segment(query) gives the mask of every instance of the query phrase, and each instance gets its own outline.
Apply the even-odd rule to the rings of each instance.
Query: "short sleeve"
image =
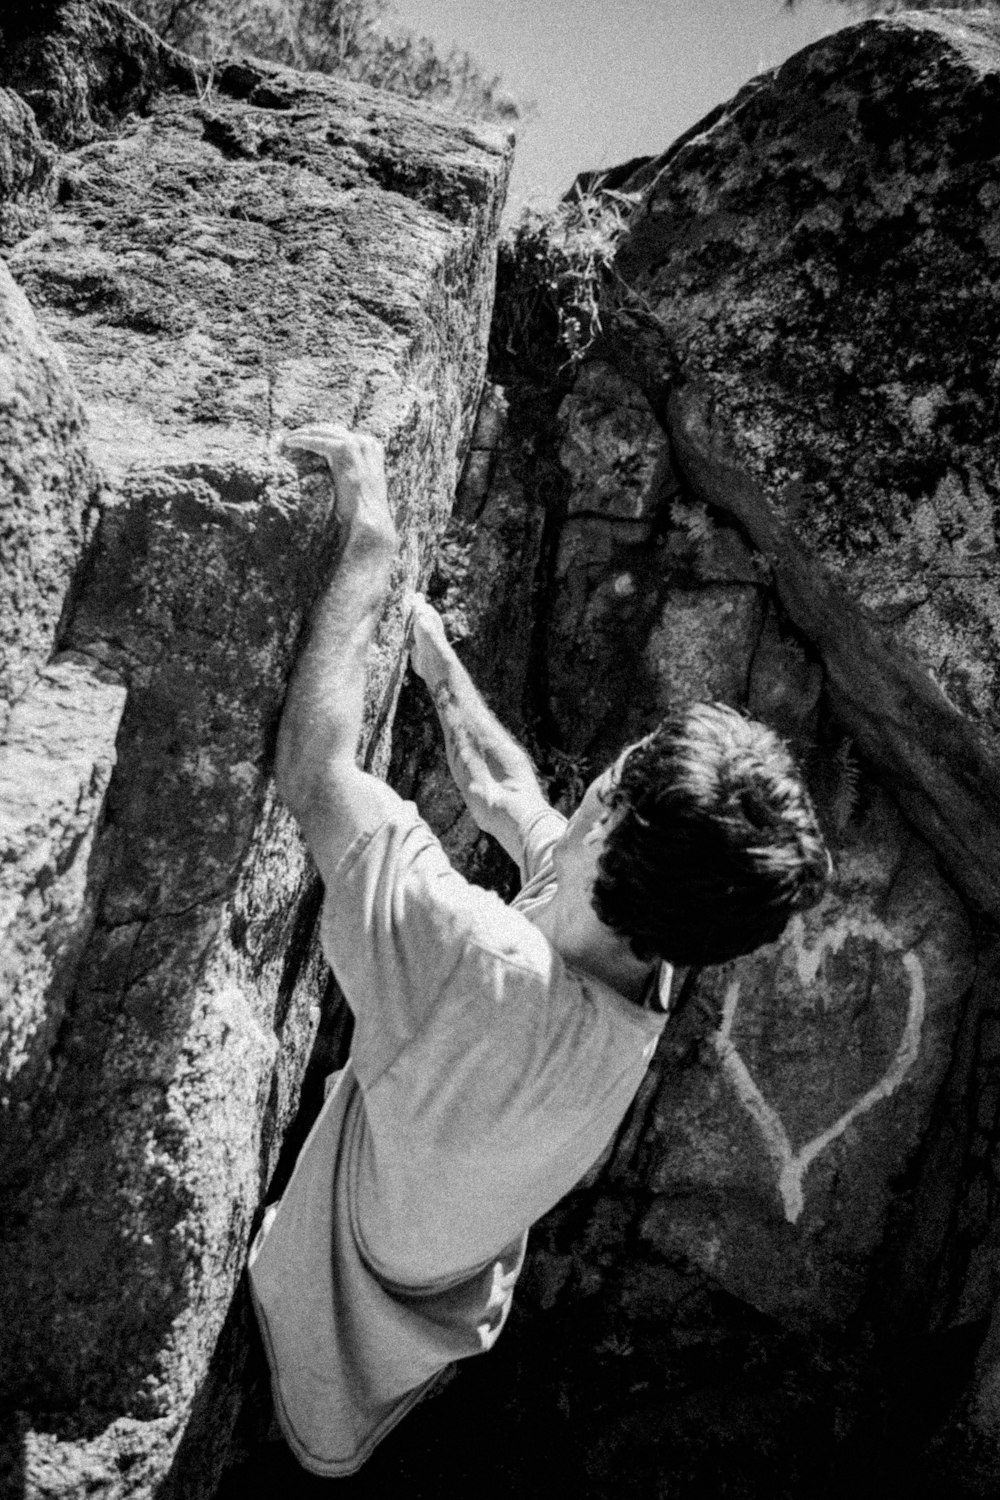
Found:
[[[543,864],[547,861],[553,846],[561,837],[567,825],[567,819],[554,808],[546,807],[536,813],[521,832],[520,873],[523,887],[533,881]]]
[[[424,1025],[444,992],[456,985],[472,948],[485,948],[523,962],[521,948],[535,948],[539,940],[530,924],[493,894],[470,884],[454,870],[439,842],[416,808],[386,788],[386,818],[375,831],[358,835],[334,871],[326,890],[321,929],[323,948],[356,1020],[351,1056],[361,1085],[369,1087]]]

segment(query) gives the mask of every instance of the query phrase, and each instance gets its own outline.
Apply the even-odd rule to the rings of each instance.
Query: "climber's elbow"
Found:
[[[328,733],[319,735],[297,722],[296,714],[286,711],[279,726],[273,771],[276,791],[304,829],[309,823],[312,811],[328,797],[331,783],[336,780],[341,769],[344,773],[354,769],[353,746],[349,753],[336,737]]]
[[[281,799],[292,813],[301,820],[301,812],[310,799],[310,779],[302,762],[289,745],[287,737],[283,739],[279,732],[279,737],[274,764],[274,777],[275,787]]]
[[[344,801],[342,784],[352,775],[360,775],[352,760],[342,766],[339,760],[299,754],[286,741],[284,750],[279,749],[275,763],[275,786],[280,797],[293,816],[323,875],[327,879],[331,862],[326,856],[336,842],[336,810]]]
[[[331,781],[353,772],[362,721],[365,678],[363,657],[358,653],[352,663],[330,658],[332,653],[321,656],[307,651],[291,681],[278,728],[273,769],[277,791],[301,823],[310,805],[326,796]]]
[[[358,834],[374,832],[386,818],[386,798],[398,800],[388,787],[358,767],[353,755],[336,753],[318,758],[308,756],[298,759],[288,751],[276,759],[275,778],[277,791],[295,818],[327,888],[336,880],[339,863]]]

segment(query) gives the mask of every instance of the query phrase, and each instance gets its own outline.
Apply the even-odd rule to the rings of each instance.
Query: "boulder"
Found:
[[[879,1266],[880,1336],[887,1341],[936,1337],[973,1351],[998,1293],[990,1262],[998,1235],[991,1172],[997,1129],[995,927],[1000,913],[997,558],[1000,281],[995,104],[1000,76],[1000,27],[991,12],[897,16],[846,29],[749,86],[668,151],[618,184],[643,198],[615,262],[622,288],[610,355],[643,386],[667,429],[685,488],[694,500],[737,522],[770,567],[783,618],[823,664],[828,715],[922,833],[972,910],[988,918],[978,932],[978,967],[934,1112],[913,1135],[907,1180],[913,1187],[890,1211],[881,1255],[858,1246],[860,1265]],[[970,1495],[993,1494],[997,1476],[996,1313],[977,1362],[940,1387],[935,1412],[941,1421],[964,1378],[970,1386],[927,1453],[927,1431],[908,1434],[930,1483]],[[889,1405],[904,1433],[911,1374],[900,1360]],[[783,1282],[775,1261],[771,1284],[780,1303]],[[862,1239],[868,1215],[855,1213]]]
[[[49,483],[10,510],[20,612],[5,647],[16,665],[0,769],[3,929],[13,956],[0,1018],[2,1253],[3,1478],[14,1494],[209,1496],[254,1424],[246,1306],[237,1289],[249,1237],[304,1130],[319,1073],[343,1055],[347,1026],[316,946],[320,886],[267,776],[270,745],[298,637],[337,540],[326,474],[275,451],[283,427],[342,419],[384,438],[403,549],[372,665],[361,755],[422,805],[464,873],[511,893],[514,875],[461,808],[423,689],[402,682],[402,589],[424,582],[497,712],[529,745],[551,797],[568,810],[603,763],[680,701],[717,696],[773,724],[798,752],[836,859],[829,893],[774,945],[724,968],[676,975],[673,1018],[633,1108],[602,1160],[536,1229],[505,1339],[405,1422],[359,1481],[373,1493],[468,1494],[480,1485],[486,1434],[497,1493],[756,1495],[785,1500],[879,1481],[985,1498],[996,1491],[998,1352],[995,1191],[1000,1083],[997,641],[995,612],[998,24],[982,15],[895,17],[852,26],[753,83],[659,158],[626,164],[603,184],[634,211],[601,302],[601,338],[574,374],[551,345],[552,307],[522,296],[503,328],[535,316],[523,368],[502,337],[477,415],[507,143],[490,132],[360,88],[258,64],[221,62],[208,80],[105,1],[41,5],[42,30],[10,30],[0,83],[21,91],[8,133],[26,144],[0,171],[12,216],[9,345],[16,375],[9,451]],[[260,1432],[223,1490],[236,1495],[262,1476]],[[64,152],[49,180],[43,133]]]
[[[83,57],[90,126],[60,83],[54,96],[76,112],[67,124],[43,88],[45,128],[62,144],[91,139],[59,160],[62,189],[50,220],[15,246],[8,263],[47,337],[59,344],[88,416],[90,458],[102,482],[100,523],[84,565],[65,577],[47,627],[61,653],[38,683],[58,693],[77,672],[79,720],[31,697],[15,710],[5,764],[22,772],[3,826],[15,825],[25,883],[26,940],[60,961],[25,972],[7,1023],[18,1063],[32,1038],[31,1090],[18,1099],[18,1133],[4,1162],[2,1349],[5,1471],[32,1495],[211,1494],[228,1452],[246,1359],[245,1314],[233,1297],[301,1086],[329,983],[315,936],[321,890],[289,815],[275,802],[268,775],[270,747],[297,640],[337,544],[330,480],[319,463],[279,456],[279,433],[302,422],[343,421],[382,437],[402,546],[391,599],[374,654],[362,749],[368,767],[384,770],[401,665],[403,591],[421,582],[446,517],[483,376],[498,221],[510,156],[505,136],[363,88],[259,66],[219,64],[211,90],[194,87],[190,68],[147,78],[151,44],[126,14],[105,4],[62,6],[59,23]],[[98,87],[147,76],[123,125]],[[14,462],[32,466],[32,429],[13,445]]]
[[[592,763],[614,759],[623,744],[638,738],[673,705],[700,699],[745,703],[749,665],[763,624],[761,573],[736,530],[715,525],[703,510],[684,501],[666,437],[639,385],[607,364],[597,360],[585,366],[558,411],[559,459],[569,481],[546,614],[549,694],[547,708],[563,751]]]
[[[882,18],[840,31],[754,82],[659,159],[641,167],[622,187],[645,195],[617,255],[622,317],[611,339],[620,359],[651,395],[673,436],[684,477],[699,496],[736,513],[761,551],[772,559],[782,601],[801,630],[822,644],[837,710],[976,904],[1000,910],[1000,868],[997,864],[1000,622],[995,596],[998,469],[996,341],[1000,330],[1000,202],[996,193],[998,22],[990,12]]]
[[[42,138],[33,113],[21,97],[10,89],[0,88],[0,245],[9,245],[38,225],[45,217],[50,206],[53,183],[52,168],[55,154]]]
[[[4,265],[0,264],[0,492],[2,503],[0,563],[0,730],[12,705],[26,691],[51,652],[68,588],[92,526],[96,479],[83,442],[83,412],[64,359],[37,321],[31,308]]]
[[[0,1182],[27,1146],[17,1128],[42,1084],[80,957],[89,937],[102,883],[91,862],[103,812],[105,795],[115,761],[115,741],[125,698],[124,687],[85,659],[64,655],[44,668],[10,714],[0,747],[0,993],[4,996],[0,1024]]]

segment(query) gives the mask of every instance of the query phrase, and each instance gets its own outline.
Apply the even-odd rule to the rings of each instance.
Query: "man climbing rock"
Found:
[[[420,598],[413,603],[411,661],[437,706],[453,775],[476,821],[519,863],[523,886],[512,906],[460,877],[414,806],[356,766],[368,651],[387,594],[396,545],[380,446],[373,438],[328,427],[295,431],[285,442],[324,457],[333,471],[341,550],[289,688],[277,742],[276,784],[301,825],[325,884],[323,946],[355,1019],[351,1058],[333,1084],[280,1204],[270,1210],[252,1255],[251,1280],[282,1431],[301,1464],[319,1475],[350,1474],[452,1362],[490,1348],[503,1326],[524,1254],[527,1229],[574,1185],[605,1148],[642,1081],[666,1018],[671,965],[720,963],[778,937],[790,915],[819,899],[830,865],[812,810],[785,748],[770,731],[719,705],[697,705],[669,718],[597,777],[568,821],[546,803],[528,757],[491,714],[448,644],[437,613]]]

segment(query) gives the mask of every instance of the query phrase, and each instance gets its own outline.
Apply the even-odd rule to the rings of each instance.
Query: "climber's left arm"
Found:
[[[359,769],[355,759],[362,723],[367,657],[388,591],[398,541],[387,495],[382,445],[374,438],[335,425],[299,429],[285,437],[285,447],[316,453],[327,460],[335,483],[335,513],[343,531],[333,572],[315,608],[305,644],[291,679],[278,732],[275,765],[277,790],[296,817],[327,884],[345,850],[357,834],[375,830],[385,818],[385,786]]]
[[[522,862],[527,837],[541,816],[552,811],[542,791],[529,755],[491,712],[446,638],[442,621],[436,610],[419,594],[413,598],[411,617],[411,665],[430,691],[442,728],[450,771],[478,828],[494,837],[515,862]]]

